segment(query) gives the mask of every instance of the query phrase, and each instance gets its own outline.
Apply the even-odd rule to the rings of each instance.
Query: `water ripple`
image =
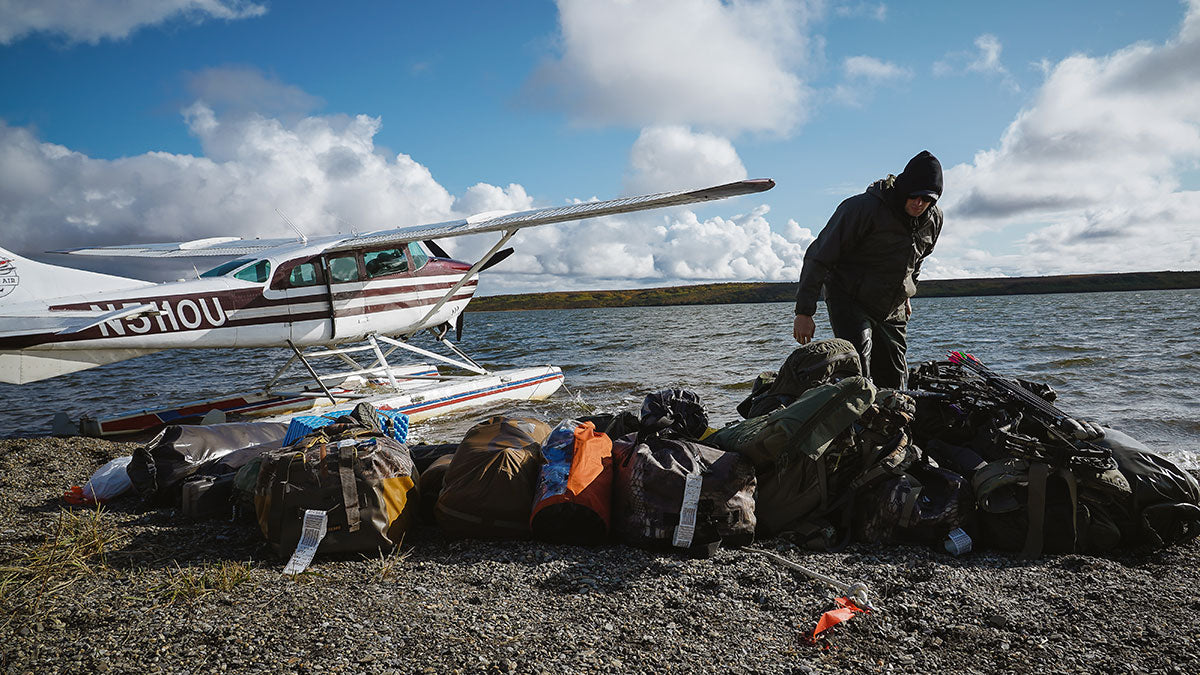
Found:
[[[1117,426],[1172,458],[1200,458],[1200,350],[1196,343],[1194,308],[1200,304],[1200,291],[1151,292],[968,298],[914,298],[914,315],[909,326],[910,364],[944,358],[951,349],[971,352],[1000,373],[1050,384],[1059,392],[1058,406],[1069,413]],[[567,388],[548,402],[518,406],[552,420],[593,411],[637,410],[645,393],[672,386],[692,388],[702,396],[715,426],[737,417],[734,409],[760,371],[777,370],[793,348],[791,302],[770,304],[480,313],[468,314],[462,347],[489,368],[555,364],[565,369]],[[82,412],[104,413],[253,389],[263,384],[288,355],[282,350],[187,350],[165,352],[25,386],[0,385],[5,407],[0,416],[0,434],[8,436],[48,433],[52,414],[61,410],[76,419]],[[487,414],[515,411],[511,406],[501,406],[419,426],[420,433],[451,439]],[[822,305],[817,314],[818,338],[830,337]]]

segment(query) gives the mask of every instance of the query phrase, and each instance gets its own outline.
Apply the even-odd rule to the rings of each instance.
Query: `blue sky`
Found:
[[[441,220],[499,208],[521,208],[718,183],[746,177],[774,177],[775,191],[702,208],[524,231],[515,241],[519,252],[485,278],[483,292],[644,286],[738,280],[795,280],[805,248],[839,202],[929,148],[946,167],[946,232],[925,272],[927,277],[991,276],[1200,268],[1200,2],[886,3],[849,1],[579,0],[508,2],[253,2],[245,0],[9,0],[0,10],[0,241],[16,251],[219,236],[290,236],[276,208],[309,233],[370,229]],[[464,239],[446,245],[464,259],[480,254],[491,242]]]

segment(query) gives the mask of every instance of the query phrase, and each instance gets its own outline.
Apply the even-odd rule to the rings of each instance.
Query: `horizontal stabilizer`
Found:
[[[158,307],[151,303],[112,310],[71,310],[65,311],[49,310],[36,314],[10,315],[0,314],[0,338],[50,333],[61,334],[74,334],[104,323],[143,314],[153,315],[158,312]]]
[[[153,353],[161,350],[153,349],[58,350],[34,350],[28,349],[17,352],[9,351],[0,351],[0,382],[15,384],[25,384]]]

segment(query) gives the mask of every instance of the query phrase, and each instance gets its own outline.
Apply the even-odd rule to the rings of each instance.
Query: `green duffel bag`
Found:
[[[853,376],[832,384],[822,385],[809,390],[791,404],[770,414],[731,424],[707,437],[704,442],[726,451],[736,452],[746,457],[760,470],[773,466],[783,470],[794,458],[803,457],[815,460],[820,458],[832,440],[855,422],[873,403],[876,391],[871,382],[860,376]]]

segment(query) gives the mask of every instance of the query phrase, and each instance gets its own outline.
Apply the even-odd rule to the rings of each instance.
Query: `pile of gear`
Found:
[[[835,338],[796,348],[778,372],[763,373],[738,409],[744,420],[713,430],[704,406],[695,393],[674,388],[647,395],[640,411],[563,421],[554,428],[538,418],[496,416],[476,424],[457,445],[405,445],[406,419],[360,404],[349,416],[299,419],[288,425],[253,423],[169,428],[131,458],[124,473],[146,505],[177,504],[190,517],[254,517],[263,535],[282,554],[374,550],[396,546],[417,522],[435,525],[448,536],[485,539],[530,538],[583,545],[615,541],[706,556],[717,548],[781,536],[812,549],[836,550],[850,543],[926,543],[960,554],[975,545],[1030,555],[1076,552],[1099,554],[1121,548],[1174,545],[1200,535],[1200,485],[1194,477],[1119,431],[1075,420],[1053,407],[1054,392],[1044,385],[1002,378],[965,354],[913,368],[908,390],[877,389],[862,375],[853,345]]]

